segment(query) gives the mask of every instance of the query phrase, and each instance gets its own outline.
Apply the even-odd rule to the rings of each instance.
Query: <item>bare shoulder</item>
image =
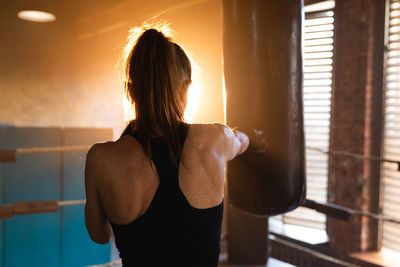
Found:
[[[92,146],[89,150],[86,156],[86,172],[90,171],[91,174],[97,173],[101,173],[106,174],[108,169],[112,168],[114,172],[116,166],[133,157],[135,157],[136,152],[141,148],[137,141],[132,138],[128,136],[125,136],[115,141],[110,141],[102,143],[97,143]]]
[[[110,141],[102,143],[97,143],[92,146],[89,150],[88,152],[88,156],[99,157],[107,156],[108,160],[110,157],[108,156],[113,156],[121,154],[128,153],[126,152],[132,153],[132,149],[137,151],[137,148],[140,148],[140,144],[133,138],[127,135],[122,137],[115,141]]]
[[[113,141],[112,143],[111,141],[109,142],[101,143],[97,143],[91,146],[86,156],[86,167],[90,166],[95,165],[103,163],[102,162],[105,158],[105,156],[112,146]]]
[[[190,136],[198,140],[199,141],[213,144],[222,142],[226,139],[230,137],[235,136],[234,135],[231,129],[226,125],[222,123],[209,123],[207,124],[192,124],[189,133]]]
[[[199,148],[204,148],[208,151],[216,155],[218,155],[227,160],[233,159],[238,153],[241,147],[241,145],[233,130],[225,124],[221,123],[211,123],[209,124],[194,124],[188,134],[189,139],[194,140],[190,143]]]

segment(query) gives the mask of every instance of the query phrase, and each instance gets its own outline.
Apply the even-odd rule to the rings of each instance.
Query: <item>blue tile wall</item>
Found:
[[[84,222],[84,205],[75,205],[62,208],[57,212],[23,215],[15,216],[9,219],[0,220],[0,267],[21,266],[83,266],[104,263],[110,261],[111,250],[110,245],[98,245],[92,242],[87,233]],[[54,152],[23,154],[17,154],[17,159],[15,163],[0,163],[0,204],[6,204],[21,201],[46,200],[72,200],[85,198],[84,181],[84,164],[86,151],[78,151],[74,152]],[[0,148],[13,148],[82,145],[87,145],[112,139],[112,129],[74,128],[63,129],[59,128],[37,128],[4,126],[0,125]]]

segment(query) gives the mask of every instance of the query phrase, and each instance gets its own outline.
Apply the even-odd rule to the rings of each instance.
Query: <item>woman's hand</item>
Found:
[[[238,128],[238,130],[246,134],[249,138],[250,143],[247,151],[251,152],[262,153],[266,151],[267,149],[267,143],[266,136],[264,132],[265,131],[260,130],[250,127],[244,127],[242,128]]]

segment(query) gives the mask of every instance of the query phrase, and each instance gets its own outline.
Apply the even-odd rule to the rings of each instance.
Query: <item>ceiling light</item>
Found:
[[[21,19],[36,22],[48,22],[55,21],[56,18],[54,14],[42,11],[30,10],[24,10],[18,12],[18,17]]]

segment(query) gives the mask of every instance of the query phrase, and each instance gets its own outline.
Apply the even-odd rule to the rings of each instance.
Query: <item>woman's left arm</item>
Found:
[[[100,200],[98,192],[98,183],[101,177],[98,175],[102,175],[98,166],[101,166],[100,162],[99,162],[101,155],[98,150],[98,145],[94,145],[89,151],[86,158],[85,173],[85,186],[86,194],[85,217],[85,222],[87,230],[91,239],[95,242],[101,244],[105,244],[109,242],[112,234],[112,230],[110,224]]]

